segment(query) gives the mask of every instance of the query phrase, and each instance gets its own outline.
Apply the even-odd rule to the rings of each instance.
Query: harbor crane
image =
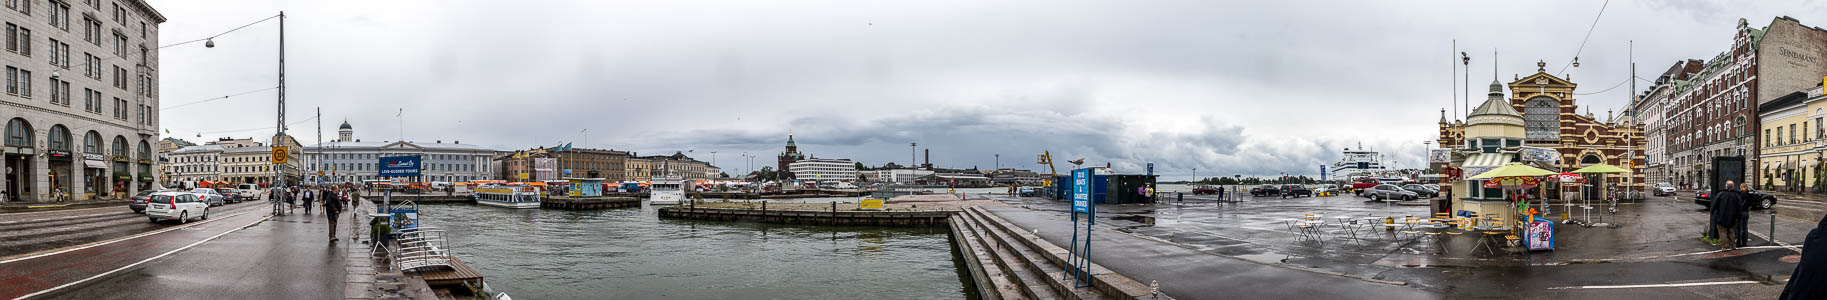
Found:
[[[1037,156],[1037,164],[1043,164],[1049,167],[1049,177],[1041,183],[1044,188],[1045,187],[1051,186],[1053,180],[1057,178],[1057,172],[1052,162],[1050,152],[1043,150],[1043,154]]]

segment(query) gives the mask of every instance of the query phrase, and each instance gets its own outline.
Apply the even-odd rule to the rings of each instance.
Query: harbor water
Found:
[[[662,219],[657,218],[655,207],[575,211],[532,209],[509,209],[463,204],[438,204],[421,206],[423,224],[447,229],[455,254],[484,275],[491,288],[525,299],[977,299],[966,269],[953,251],[946,227],[914,228],[814,226]]]

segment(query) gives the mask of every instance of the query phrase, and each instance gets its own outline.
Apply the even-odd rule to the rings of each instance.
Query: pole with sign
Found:
[[[1095,223],[1095,209],[1091,199],[1090,183],[1092,175],[1090,168],[1072,170],[1072,209],[1073,235],[1072,240],[1069,244],[1069,268],[1068,273],[1073,277],[1076,287],[1084,287],[1090,284],[1088,271],[1091,234],[1092,227]],[[1078,217],[1079,213],[1087,213],[1083,246],[1079,244],[1079,236]]]

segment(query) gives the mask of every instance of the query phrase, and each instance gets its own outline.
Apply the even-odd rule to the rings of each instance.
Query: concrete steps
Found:
[[[1024,296],[1034,299],[1106,299],[1091,289],[1073,288],[1070,280],[1061,276],[1067,270],[1062,266],[1052,264],[1041,258],[1029,247],[1017,241],[1009,240],[1013,237],[996,226],[987,225],[987,220],[968,210],[958,216],[973,230],[979,233],[980,238],[996,259],[996,266],[1012,276],[1012,280],[1019,286]]]
[[[978,288],[983,299],[1012,299],[1021,294],[1019,287],[1013,284],[1001,268],[995,268],[997,262],[990,251],[991,247],[982,246],[977,230],[966,224],[962,216],[950,218],[950,228],[953,238],[957,243],[961,254],[966,260],[974,281]]]
[[[1055,275],[1062,275],[1070,255],[1068,250],[1045,240],[1012,224],[981,207],[970,207],[961,214],[971,217],[1011,247],[1017,255],[1028,260],[1031,265],[1048,267],[1040,270],[1042,274]],[[1115,299],[1173,299],[1169,296],[1156,293],[1148,286],[1126,276],[1119,274],[1093,262],[1088,268],[1091,274],[1091,286],[1089,290],[1095,290],[1096,298],[1084,297],[1075,298],[1096,299],[1100,298]],[[1060,276],[1044,276],[1054,288],[1070,297],[1077,295],[1086,295],[1085,288],[1071,288],[1071,281]]]

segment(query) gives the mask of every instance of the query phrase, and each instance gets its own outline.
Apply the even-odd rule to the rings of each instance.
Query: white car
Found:
[[[150,222],[157,222],[167,220],[175,220],[181,223],[186,223],[192,219],[207,219],[209,206],[201,195],[183,192],[159,192],[149,196],[147,206],[145,210]]]
[[[1653,192],[1654,196],[1673,195],[1676,193],[1676,188],[1672,184],[1664,182],[1666,183],[1659,183],[1655,184]]]

